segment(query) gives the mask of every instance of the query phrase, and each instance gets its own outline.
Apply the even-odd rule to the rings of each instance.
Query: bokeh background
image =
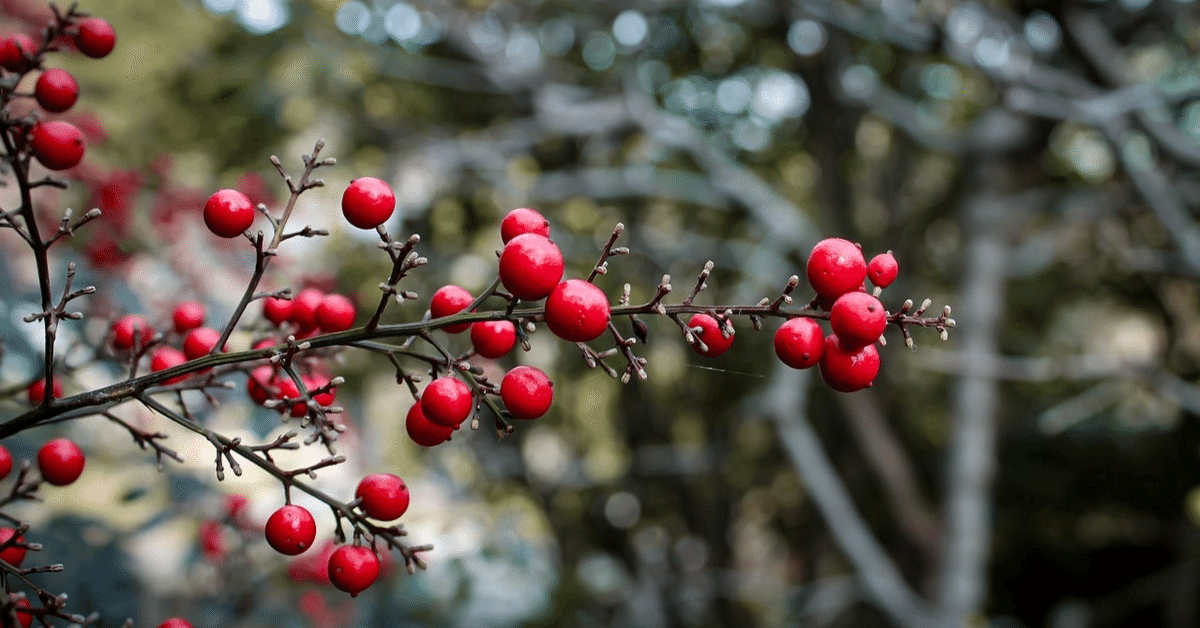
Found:
[[[668,322],[653,321],[647,345],[649,380],[623,385],[586,366],[573,348],[536,333],[531,351],[495,365],[534,364],[551,372],[558,398],[549,415],[498,441],[486,427],[428,451],[410,443],[400,423],[413,400],[382,361],[346,352],[338,369],[350,430],[341,446],[351,462],[320,473],[319,485],[348,496],[363,472],[392,471],[407,479],[415,500],[404,520],[415,543],[433,542],[428,571],[411,576],[397,568],[357,600],[299,578],[254,534],[223,531],[227,552],[212,554],[197,539],[228,493],[245,493],[259,522],[282,502],[278,482],[252,473],[215,483],[209,444],[171,432],[187,463],[157,468],[123,430],[97,420],[50,426],[5,442],[20,457],[58,431],[80,439],[90,455],[86,479],[18,512],[66,572],[41,578],[113,627],[129,617],[149,626],[174,613],[205,626],[750,626],[1067,628],[1200,625],[1200,288],[1200,66],[1200,13],[1190,0],[977,3],[969,0],[651,0],[636,2],[369,0],[124,0],[81,6],[110,20],[119,32],[116,52],[99,63],[64,53],[50,61],[77,74],[84,94],[68,118],[89,132],[88,158],[71,190],[41,196],[48,221],[67,207],[101,207],[105,216],[56,258],[87,260],[80,276],[99,287],[85,323],[67,329],[70,394],[119,378],[117,366],[94,356],[112,314],[135,310],[162,321],[180,300],[201,298],[218,319],[233,307],[253,263],[248,246],[215,241],[200,226],[200,206],[212,189],[234,186],[271,205],[286,194],[267,157],[277,154],[292,173],[320,137],[339,164],[323,173],[328,186],[303,197],[297,220],[331,230],[319,241],[288,241],[267,287],[318,285],[373,304],[390,264],[372,241],[343,223],[337,201],[350,178],[375,175],[391,182],[401,198],[389,231],[420,234],[429,265],[404,282],[425,296],[446,282],[483,290],[493,278],[499,219],[512,207],[535,206],[548,216],[574,276],[587,272],[615,223],[624,222],[630,250],[598,283],[614,298],[628,282],[635,301],[650,298],[664,273],[683,291],[710,258],[716,269],[701,300],[748,303],[776,296],[819,238],[837,235],[900,259],[901,279],[883,295],[893,311],[906,298],[952,304],[959,325],[947,343],[917,329],[913,353],[889,330],[882,376],[870,390],[842,396],[773,359],[770,332],[740,324],[734,349],[717,360],[695,356]],[[14,237],[4,234],[1,382],[26,382],[37,367],[36,333],[19,319],[34,308],[30,267]],[[265,441],[281,430],[276,416],[246,403],[239,384],[206,419],[229,435]],[[38,2],[3,0],[3,27],[32,32],[47,15]],[[170,432],[171,426],[131,407],[126,419]],[[392,321],[420,318],[423,301],[391,311]]]

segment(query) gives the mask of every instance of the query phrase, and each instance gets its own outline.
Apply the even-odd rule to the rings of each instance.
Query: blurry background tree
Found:
[[[156,477],[150,456],[131,464],[127,443],[115,444],[108,473],[124,473],[129,510],[101,513],[60,505],[63,551],[96,558],[70,592],[114,621],[171,609],[212,625],[271,625],[303,615],[318,625],[837,626],[1194,626],[1200,623],[1200,388],[1200,229],[1193,215],[1200,193],[1200,11],[1181,0],[999,4],[949,0],[867,2],[731,0],[590,3],[208,0],[111,3],[102,8],[121,36],[111,64],[72,67],[90,101],[97,167],[66,198],[103,209],[113,229],[89,231],[79,248],[94,262],[89,281],[110,287],[127,307],[203,294],[215,307],[232,305],[247,259],[218,249],[198,258],[186,231],[168,244],[147,224],[197,216],[206,191],[231,184],[265,200],[280,193],[265,156],[293,158],[325,136],[344,176],[302,208],[313,224],[329,222],[348,179],[382,175],[398,190],[402,211],[390,231],[422,233],[432,268],[416,277],[425,296],[446,281],[478,291],[491,281],[498,220],[508,209],[529,204],[546,213],[576,274],[586,269],[617,220],[626,223],[634,254],[616,263],[645,299],[663,274],[691,278],[707,258],[715,260],[712,303],[774,295],[820,237],[833,234],[860,242],[868,252],[893,249],[904,271],[890,294],[953,303],[960,326],[947,345],[919,336],[915,354],[892,337],[876,387],[850,396],[833,393],[772,359],[769,333],[740,328],[734,350],[717,360],[698,358],[663,324],[650,331],[650,380],[621,387],[553,343],[538,343],[522,360],[552,369],[561,396],[549,415],[498,442],[486,429],[419,452],[398,427],[411,400],[377,365],[350,360],[342,401],[374,437],[360,444],[368,466],[397,470],[413,485],[412,535],[435,544],[428,573],[394,576],[351,604],[311,584],[287,583],[281,563],[257,552],[216,561],[196,548],[196,525],[212,507],[208,453]],[[332,237],[283,259],[278,286],[314,283],[371,296],[388,260],[358,235],[335,229]],[[23,0],[0,2],[10,29],[41,25],[45,9]],[[33,362],[9,346],[3,381],[26,378]],[[151,287],[168,272],[182,276],[179,295]],[[215,490],[278,491],[251,478]],[[0,322],[4,337],[23,337],[17,315]],[[73,534],[82,516],[96,534]]]

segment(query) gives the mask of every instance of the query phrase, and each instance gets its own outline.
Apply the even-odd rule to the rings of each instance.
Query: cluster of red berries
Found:
[[[169,332],[160,336],[152,325],[144,316],[137,314],[127,314],[117,319],[110,328],[109,345],[118,355],[141,356],[149,351],[151,372],[156,372],[172,368],[205,356],[212,352],[220,340],[221,332],[205,326],[206,310],[203,304],[195,301],[187,301],[177,305],[172,313]],[[183,380],[185,376],[176,376],[165,383],[172,384]],[[177,346],[173,346],[167,341],[174,341]]]
[[[53,486],[65,486],[73,483],[81,476],[86,462],[82,450],[71,440],[64,438],[57,438],[44,443],[37,453],[37,465],[43,481]],[[20,567],[25,558],[27,550],[23,536],[18,536],[15,529],[7,527],[0,527],[0,546],[9,545],[0,551],[0,559],[15,567]],[[0,444],[0,480],[6,478],[13,469],[13,460],[8,449]],[[32,616],[28,616],[28,622],[23,614],[21,618],[22,625],[27,627],[32,620]],[[22,606],[29,607],[27,602]]]
[[[37,121],[16,139],[25,142],[37,161],[50,170],[64,170],[74,167],[82,160],[85,150],[82,130],[70,123],[61,120]],[[107,21],[96,17],[87,18],[71,13],[62,33],[71,34],[71,41],[80,52],[92,58],[106,57],[115,47],[115,31]],[[33,96],[40,107],[47,113],[61,113],[70,109],[78,99],[79,91],[78,83],[70,73],[61,69],[44,69],[35,82]],[[0,67],[7,72],[19,75],[18,82],[28,72],[39,69],[42,54],[53,49],[50,37],[43,38],[48,42],[40,46],[32,37],[23,33],[17,33],[0,38]]]

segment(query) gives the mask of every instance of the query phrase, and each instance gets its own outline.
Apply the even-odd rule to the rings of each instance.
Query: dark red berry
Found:
[[[26,610],[32,608],[32,605],[27,598],[22,598],[15,601],[14,604],[18,620],[22,628],[31,628],[34,618],[33,614]]]
[[[48,483],[58,486],[69,485],[79,478],[85,466],[85,457],[80,448],[71,440],[64,438],[57,438],[45,443],[38,452],[37,461],[39,469],[43,477]]]
[[[314,288],[307,288],[299,292],[292,301],[292,306],[289,313],[289,320],[295,324],[303,333],[315,329],[318,325],[316,314],[326,295],[321,290]]]
[[[547,297],[559,283],[564,271],[563,257],[558,247],[546,237],[535,233],[526,233],[517,236],[510,240],[503,249],[499,262],[499,276],[504,287],[517,298],[526,301],[535,301]]]
[[[459,379],[447,376],[436,379],[427,386],[421,397],[421,404],[424,415],[432,422],[445,427],[456,428],[469,417],[474,405],[474,399],[470,387]]]
[[[40,106],[48,112],[57,113],[65,112],[73,106],[77,100],[79,93],[79,87],[75,78],[67,71],[55,68],[44,71],[39,77],[35,84],[34,91],[35,98]]]
[[[500,396],[506,408],[515,418],[527,420],[535,419],[545,414],[551,405],[553,398],[553,386],[547,375],[538,368],[530,366],[518,366],[506,373],[501,382]]]
[[[339,294],[329,294],[323,298],[315,313],[315,318],[319,328],[326,332],[338,332],[347,330],[354,326],[356,315],[356,309],[354,303],[346,296]]]
[[[545,306],[545,322],[553,333],[563,339],[572,342],[587,342],[595,339],[604,333],[610,320],[610,306],[607,298],[603,291],[592,283],[579,279],[569,279],[555,287],[547,298]]]
[[[40,405],[45,395],[45,380],[40,378],[31,383],[26,389],[27,399],[31,405]],[[63,387],[61,382],[56,376],[52,380],[52,391],[51,393],[53,398],[61,398],[64,393]]]
[[[361,229],[373,229],[387,221],[394,211],[396,200],[392,188],[385,182],[379,179],[370,177],[362,177],[351,182],[342,197],[342,211],[348,222]]]
[[[331,583],[340,590],[350,593],[352,597],[369,587],[378,578],[380,567],[378,558],[373,550],[366,547],[349,545],[344,545],[337,548],[330,557],[328,565],[328,573]]]
[[[157,628],[193,628],[193,625],[189,622],[181,618],[169,618],[158,625]]]
[[[876,255],[870,261],[867,266],[867,275],[873,285],[881,288],[885,288],[891,284],[897,278],[899,270],[898,264],[895,258],[890,251]]]
[[[302,397],[300,390],[291,377],[285,374],[277,375],[272,381],[270,385],[276,392],[275,398],[281,401],[287,400],[291,400],[292,404],[289,406],[285,404],[278,407],[279,412],[287,412],[293,417],[300,417],[306,415],[308,410],[308,406]]]
[[[198,302],[192,301],[188,301],[179,304],[175,309],[172,317],[176,333],[182,334],[186,332],[201,326],[205,319],[206,313],[204,305]]]
[[[826,299],[835,299],[843,294],[859,289],[866,277],[866,263],[861,250],[857,245],[841,238],[828,238],[819,242],[813,249],[807,262],[806,273],[810,284],[818,295]]]
[[[13,72],[22,72],[28,68],[30,64],[29,59],[39,48],[32,38],[23,33],[14,33],[3,38],[0,42],[0,67]]]
[[[688,326],[696,334],[696,327],[701,329],[696,335],[706,348],[702,349],[699,344],[691,344],[693,350],[706,357],[717,357],[726,352],[732,345],[735,335],[731,334],[725,338],[718,320],[707,314],[695,313],[689,321]]]
[[[220,339],[221,333],[211,328],[200,327],[191,330],[185,337],[183,344],[183,352],[188,360],[194,360],[205,356],[212,352],[217,343]]]
[[[15,567],[19,567],[22,563],[25,557],[27,549],[23,547],[14,545],[0,551],[0,559]],[[0,527],[0,545],[7,543],[16,535],[16,529],[5,527]],[[22,543],[26,540],[22,537],[17,537],[16,542]]]
[[[466,289],[456,285],[446,285],[438,289],[431,298],[430,307],[430,313],[433,318],[439,318],[456,314],[464,311],[473,302],[474,298]],[[447,326],[442,329],[450,333],[460,333],[470,327],[470,323],[464,323]]]
[[[809,368],[817,364],[824,353],[825,339],[820,325],[811,318],[798,317],[787,320],[777,331],[773,339],[775,353],[784,364],[792,368],[801,369]]]
[[[206,202],[203,212],[204,221],[209,230],[217,236],[225,238],[233,238],[239,236],[252,226],[255,216],[254,204],[246,195],[239,191],[230,189],[223,189],[214,193]]]
[[[78,32],[75,38],[75,45],[85,55],[92,58],[102,58],[108,55],[115,46],[115,32],[112,26],[106,21],[100,18],[93,17],[81,21],[78,25]]]
[[[373,474],[365,477],[361,480],[356,490],[355,497],[361,500],[360,507],[367,516],[380,521],[392,521],[402,516],[409,506],[410,498],[409,490],[401,478],[393,474]]]
[[[273,367],[268,365],[264,365],[254,369],[250,374],[247,381],[247,391],[252,401],[259,405],[263,405],[268,399],[272,397],[272,392],[268,387],[272,385],[272,381],[275,375]]]
[[[516,236],[526,233],[534,233],[548,238],[550,227],[548,220],[539,212],[530,208],[518,208],[509,212],[501,222],[500,229],[502,241],[506,244]]]
[[[887,324],[887,313],[881,302],[874,296],[861,292],[850,292],[838,297],[830,311],[830,323],[833,331],[847,348],[871,344],[877,341],[883,333]]]
[[[188,357],[182,352],[172,347],[159,347],[152,353],[151,360],[151,372],[157,372],[178,366],[188,361]],[[186,379],[187,375],[179,375],[168,379],[163,383],[168,384],[172,384],[177,383]]]
[[[417,444],[423,447],[433,447],[449,440],[455,428],[435,424],[426,417],[419,402],[412,404],[406,416],[406,429],[411,439]]]
[[[58,171],[74,167],[82,160],[85,150],[82,132],[76,126],[64,121],[56,120],[38,123],[31,132],[30,144],[33,154],[41,164],[48,169]]]
[[[133,349],[136,342],[138,348],[146,347],[152,340],[155,332],[143,316],[131,314],[122,317],[115,322],[112,329],[112,343],[115,350],[122,351]]]
[[[0,480],[1,480],[8,476],[12,469],[13,463],[11,455],[7,448],[0,444]]]
[[[281,325],[285,322],[290,319],[292,307],[292,301],[273,297],[268,297],[263,300],[263,314],[266,319],[277,326]]]
[[[515,326],[511,321],[503,320],[499,321],[485,321],[474,324],[471,329],[470,336],[473,347],[478,355],[492,359],[500,358],[510,352],[515,346],[517,337]]]
[[[870,386],[877,375],[880,367],[880,360],[875,344],[869,344],[861,347],[845,348],[836,335],[830,335],[825,340],[824,353],[819,363],[819,368],[823,379],[830,388],[840,392],[853,392]]]
[[[328,391],[317,393],[315,391],[329,384],[329,378],[319,378],[306,375],[302,375],[301,379],[310,395],[317,404],[324,407],[332,405],[336,397],[336,388],[331,387]]]
[[[310,547],[315,539],[316,533],[316,526],[315,521],[311,514],[306,508],[293,504],[283,505],[268,518],[265,528],[265,536],[270,546],[277,551],[286,555],[297,555],[302,553]]]

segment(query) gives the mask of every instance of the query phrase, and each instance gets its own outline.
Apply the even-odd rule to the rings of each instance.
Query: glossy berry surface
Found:
[[[183,352],[188,360],[192,360],[209,355],[220,339],[221,333],[214,329],[203,327],[198,327],[188,332],[184,339],[183,346]]]
[[[717,320],[708,314],[695,313],[688,322],[688,327],[694,331],[699,328],[698,338],[706,346],[702,349],[698,343],[690,345],[696,352],[706,357],[718,357],[727,351],[733,343],[736,334],[732,334],[726,339]]]
[[[797,369],[809,368],[817,364],[824,353],[825,339],[820,324],[811,318],[797,317],[788,320],[776,331],[773,341],[774,349],[777,356],[785,365]]]
[[[357,499],[361,499],[361,508],[369,517],[381,521],[392,521],[402,516],[409,506],[410,498],[409,490],[401,478],[393,474],[372,474],[363,478],[358,485],[355,495]]]
[[[58,171],[74,167],[82,160],[85,150],[83,135],[78,128],[67,122],[56,120],[40,123],[33,129],[30,139],[30,147],[38,162],[48,169]]]
[[[37,379],[28,386],[26,390],[27,398],[31,405],[40,405],[45,395],[45,379]],[[52,398],[61,398],[64,392],[61,381],[56,376],[52,380]]]
[[[32,606],[28,599],[23,598],[15,601],[14,605],[16,609],[17,618],[22,628],[31,628],[34,618],[33,614],[23,609],[30,609]]]
[[[7,36],[0,40],[0,67],[13,72],[19,72],[25,70],[29,64],[27,57],[35,53],[38,47],[34,40],[29,36],[23,33],[16,33]]]
[[[253,402],[259,405],[263,405],[272,395],[272,381],[275,375],[273,367],[268,365],[264,365],[254,369],[250,374],[247,381],[247,392]]]
[[[172,347],[159,347],[152,353],[151,360],[151,372],[157,372],[178,366],[187,362],[188,358],[184,353]],[[180,375],[168,379],[163,383],[168,384],[173,384],[184,380],[188,376],[184,375]]]
[[[610,320],[610,307],[607,297],[601,289],[589,282],[579,279],[570,279],[556,286],[547,298],[545,306],[545,322],[552,332],[559,337],[570,342],[587,342],[595,339],[604,333]]]
[[[292,306],[289,312],[289,320],[298,326],[301,331],[308,331],[316,328],[318,324],[316,314],[326,296],[324,292],[315,288],[307,288],[300,291],[291,302]]]
[[[380,569],[379,561],[374,551],[366,547],[359,546],[343,545],[334,550],[329,560],[328,567],[328,573],[331,583],[340,590],[347,592],[354,596],[367,588],[377,579]]]
[[[291,377],[285,374],[280,374],[270,381],[270,387],[276,391],[275,398],[281,401],[286,400],[293,400],[291,406],[281,405],[277,408],[280,412],[287,412],[293,417],[299,417],[307,415],[307,403],[303,401],[301,393],[298,387]]]
[[[11,455],[7,448],[0,444],[0,480],[4,479],[12,471],[13,461]]]
[[[364,177],[353,180],[342,196],[342,211],[348,222],[361,229],[373,229],[387,221],[393,213],[396,202],[393,190],[387,183],[379,179],[370,177]]]
[[[119,351],[132,349],[136,343],[139,348],[147,346],[153,338],[155,332],[146,319],[140,315],[130,314],[122,317],[115,322],[112,329],[112,343],[114,348]]]
[[[73,106],[78,99],[79,87],[75,78],[65,70],[55,68],[44,71],[35,83],[34,92],[35,99],[42,108],[48,112],[57,113],[65,112]]]
[[[500,229],[502,241],[506,244],[515,237],[527,233],[533,233],[549,238],[550,222],[539,212],[531,208],[518,208],[509,212],[501,222]]]
[[[895,281],[899,272],[898,262],[890,252],[875,255],[869,262],[867,266],[867,277],[871,280],[872,284],[881,288],[885,288]]]
[[[211,232],[220,237],[227,238],[233,238],[240,235],[252,226],[255,216],[254,204],[246,195],[239,191],[230,189],[222,189],[211,195],[204,206],[203,215],[205,224]]]
[[[326,332],[338,332],[347,330],[353,327],[357,314],[355,304],[347,297],[340,294],[329,294],[323,298],[315,313],[315,317],[318,327]]]
[[[302,553],[310,547],[315,539],[316,533],[316,524],[311,514],[306,508],[293,504],[283,505],[268,518],[265,528],[265,535],[269,545],[281,554],[290,555],[297,555]]]
[[[553,402],[553,385],[547,375],[538,368],[530,366],[518,366],[506,373],[501,382],[500,395],[507,410],[516,418],[526,420],[536,419],[547,412]]]
[[[461,380],[451,377],[441,377],[431,382],[426,388],[421,397],[421,404],[424,415],[432,422],[441,426],[454,428],[461,424],[471,413],[474,403],[472,392],[469,386]]]
[[[80,448],[71,440],[64,438],[59,438],[48,441],[40,449],[37,456],[37,464],[44,479],[51,484],[58,486],[69,485],[79,478],[85,466],[85,457]]]
[[[504,287],[517,298],[526,301],[535,301],[547,297],[559,283],[564,271],[563,257],[559,248],[543,235],[527,233],[515,237],[507,243],[502,252],[499,262],[499,276]]]
[[[206,315],[205,308],[203,304],[193,301],[189,301],[178,304],[172,314],[172,319],[176,333],[182,334],[203,325]]]
[[[455,428],[435,424],[426,417],[419,402],[412,404],[406,415],[406,430],[411,439],[417,444],[423,447],[433,447],[449,440]]]
[[[813,249],[807,262],[806,271],[808,281],[818,295],[826,299],[835,299],[843,294],[859,289],[866,277],[866,263],[860,248],[853,243],[840,238],[828,238],[819,242]]]
[[[0,559],[14,566],[20,566],[25,558],[26,552],[26,548],[18,546],[12,546],[0,551]],[[10,541],[16,533],[15,529],[7,527],[0,527],[0,544],[6,543]],[[18,537],[17,542],[24,542],[24,537]]]
[[[470,334],[472,345],[476,353],[482,357],[493,359],[499,358],[507,354],[515,347],[517,336],[515,326],[511,321],[503,320],[499,321],[484,321],[473,324]]]
[[[432,295],[430,303],[430,313],[433,318],[439,318],[456,314],[465,311],[475,299],[466,289],[456,285],[445,285],[440,288]],[[460,333],[470,327],[470,322],[442,327],[444,331],[451,333]]]
[[[106,21],[100,18],[92,17],[78,23],[78,32],[74,40],[76,47],[85,55],[92,58],[102,58],[106,56],[114,49],[116,40],[114,28]]]
[[[157,628],[193,628],[193,625],[189,622],[181,618],[169,618],[158,625]]]
[[[878,374],[880,367],[880,359],[875,345],[871,344],[860,347],[846,348],[835,334],[826,337],[824,353],[819,363],[819,369],[823,379],[830,388],[840,392],[854,392],[870,386]]]
[[[837,298],[830,311],[830,324],[833,331],[846,347],[862,346],[874,343],[882,336],[887,324],[886,311],[881,302],[874,296],[861,292],[849,292]]]
[[[263,300],[263,317],[278,327],[290,319],[292,307],[292,301],[273,297],[268,297]]]

